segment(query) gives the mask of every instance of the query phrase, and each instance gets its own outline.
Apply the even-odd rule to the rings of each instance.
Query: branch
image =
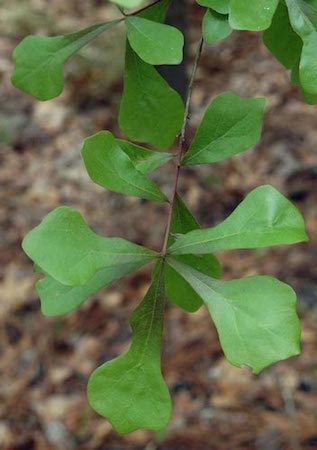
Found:
[[[162,258],[165,259],[167,253],[167,249],[168,241],[171,231],[173,209],[174,207],[177,191],[180,174],[181,165],[183,157],[185,153],[185,148],[184,146],[188,121],[193,88],[194,83],[203,47],[203,38],[201,38],[199,42],[198,48],[196,54],[192,72],[188,87],[185,109],[183,124],[179,135],[178,142],[177,164],[176,164],[173,188],[169,205],[169,209],[166,229],[161,253]]]

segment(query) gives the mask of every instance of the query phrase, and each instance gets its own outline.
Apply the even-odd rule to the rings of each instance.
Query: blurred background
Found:
[[[262,44],[260,34],[235,32],[230,38],[212,47],[205,47],[196,82],[188,138],[192,137],[209,100],[220,91],[231,90],[243,96],[265,96],[268,102],[262,140],[255,148],[221,163],[182,170],[181,192],[203,226],[210,226],[224,220],[251,189],[261,184],[271,184],[292,200],[305,217],[310,243],[258,251],[233,251],[221,254],[224,278],[229,279],[255,274],[272,274],[293,286],[298,294],[298,309],[302,324],[302,355],[267,369],[256,378],[248,369],[233,368],[224,359],[215,329],[205,308],[190,315],[168,303],[166,313],[163,371],[173,399],[173,417],[167,430],[158,434],[140,430],[128,436],[117,436],[106,421],[96,415],[87,404],[85,389],[88,376],[96,366],[126,350],[130,341],[129,316],[146,291],[150,281],[150,267],[113,284],[88,301],[78,310],[62,317],[46,318],[41,315],[31,263],[23,254],[20,247],[23,236],[54,208],[63,204],[78,208],[95,232],[109,236],[120,236],[156,249],[160,248],[166,219],[166,207],[108,192],[92,183],[85,172],[79,152],[83,139],[101,129],[107,129],[120,136],[116,118],[122,89],[122,73],[125,37],[123,27],[110,30],[70,60],[65,67],[66,84],[62,97],[42,104],[13,88],[10,83],[12,50],[26,34],[54,35],[72,31],[119,16],[116,8],[102,0],[49,0],[0,0],[0,178],[1,182],[0,327],[0,448],[4,450],[126,450],[289,449],[317,449],[317,151],[317,107],[305,105],[289,82],[287,73],[269,54]],[[200,35],[200,25],[204,10],[192,2],[189,7],[188,46],[189,67]],[[154,173],[153,177],[166,193],[170,192],[173,169],[171,164]]]

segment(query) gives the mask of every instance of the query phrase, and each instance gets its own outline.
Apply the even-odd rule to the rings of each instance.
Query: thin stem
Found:
[[[179,138],[179,162],[180,164],[185,153],[184,143],[186,135],[186,131],[189,118],[189,114],[194,83],[198,67],[202,52],[203,46],[204,40],[203,42],[203,37],[201,37],[196,54],[191,77],[189,83],[185,109],[183,125],[181,131]]]
[[[194,83],[203,47],[203,38],[201,38],[199,42],[198,48],[196,54],[192,72],[188,87],[185,109],[184,118],[180,134],[178,140],[178,146],[177,161],[175,171],[173,187],[170,201],[169,203],[169,207],[167,223],[161,254],[162,258],[165,258],[167,253],[168,240],[171,232],[172,218],[173,210],[176,198],[179,179],[180,177],[181,164],[185,153],[185,149],[184,145],[186,136],[187,124],[188,124],[190,107]]]

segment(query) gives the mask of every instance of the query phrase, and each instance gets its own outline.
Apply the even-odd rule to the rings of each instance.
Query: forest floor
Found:
[[[168,303],[166,310],[163,369],[173,400],[173,417],[167,430],[157,434],[141,430],[127,436],[118,436],[107,422],[95,414],[88,405],[85,390],[88,376],[95,367],[125,350],[130,342],[129,316],[149,286],[150,268],[145,268],[100,292],[76,311],[62,317],[48,318],[41,315],[31,263],[21,251],[21,240],[50,210],[62,204],[78,208],[95,232],[109,236],[120,236],[154,248],[160,248],[166,219],[165,207],[107,192],[92,183],[85,172],[79,152],[83,138],[101,129],[108,129],[120,136],[116,120],[122,87],[122,72],[124,45],[123,29],[113,30],[83,50],[67,64],[65,90],[59,98],[45,103],[38,102],[11,87],[12,49],[27,34],[59,34],[115,17],[116,9],[103,1],[19,0],[3,0],[0,4],[0,174],[1,190],[0,223],[1,232],[0,277],[0,449],[5,450],[243,450],[282,450],[317,449],[317,107],[305,105],[283,69],[264,48],[259,34],[235,32],[230,38],[214,47],[205,47],[195,86],[188,139],[192,137],[207,104],[218,92],[231,90],[243,96],[266,96],[267,104],[262,141],[253,149],[219,164],[183,170],[181,192],[203,226],[210,226],[223,220],[252,188],[262,184],[271,184],[292,200],[305,216],[310,243],[258,251],[237,251],[220,254],[224,278],[236,278],[258,273],[271,274],[292,285],[298,294],[298,309],[302,324],[302,351],[299,356],[275,365],[254,377],[248,368],[238,369],[230,366],[223,357],[216,331],[205,308],[189,315]],[[199,38],[203,8],[193,5],[190,9],[190,58]],[[166,193],[170,192],[173,166],[154,172],[154,178]]]

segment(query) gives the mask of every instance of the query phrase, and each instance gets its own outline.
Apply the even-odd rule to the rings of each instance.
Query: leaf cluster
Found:
[[[170,0],[159,0],[154,4],[107,23],[96,24],[78,32],[56,37],[29,36],[20,43],[14,52],[15,69],[11,79],[16,87],[40,100],[48,100],[60,94],[63,87],[63,65],[69,57],[108,29],[124,23],[127,34],[123,91],[119,115],[119,125],[127,140],[118,139],[108,131],[102,131],[85,139],[81,152],[83,163],[92,181],[108,190],[169,205],[170,219],[166,233],[168,240],[167,251],[157,252],[120,238],[99,236],[90,229],[79,212],[69,207],[60,207],[48,214],[46,218],[24,238],[23,248],[43,277],[36,285],[44,315],[52,316],[68,313],[78,307],[90,296],[113,281],[149,263],[154,263],[152,282],[145,297],[131,316],[130,322],[133,335],[130,350],[96,369],[91,376],[88,385],[88,399],[94,409],[109,420],[118,433],[127,433],[140,428],[159,430],[168,424],[171,411],[171,400],[162,376],[160,363],[165,297],[186,311],[193,312],[205,305],[214,321],[224,353],[234,366],[248,365],[255,374],[275,362],[299,353],[300,328],[296,310],[296,298],[292,289],[281,281],[267,276],[257,276],[225,281],[220,280],[221,268],[215,254],[224,250],[256,248],[307,241],[303,219],[295,207],[272,186],[261,186],[254,189],[223,222],[213,227],[202,229],[177,192],[177,183],[180,167],[215,163],[247,150],[257,144],[261,134],[265,102],[264,98],[243,98],[231,92],[222,93],[213,99],[207,108],[193,140],[185,153],[180,139],[181,152],[176,157],[172,153],[160,151],[172,145],[178,133],[184,133],[188,112],[179,96],[160,75],[154,66],[165,64],[178,64],[182,61],[184,38],[179,30],[164,23]],[[317,6],[314,1],[294,0],[255,0],[248,2],[241,0],[198,0],[199,4],[207,9],[202,25],[202,33],[206,43],[211,44],[230,35],[233,30],[264,31],[264,43],[282,64],[292,71],[292,80],[299,85],[307,102],[314,103],[317,97],[315,62],[317,27]],[[175,159],[177,173],[175,193],[170,201],[148,174]],[[144,6],[141,0],[114,0],[123,10]],[[141,143],[152,146],[157,150],[150,150]]]

